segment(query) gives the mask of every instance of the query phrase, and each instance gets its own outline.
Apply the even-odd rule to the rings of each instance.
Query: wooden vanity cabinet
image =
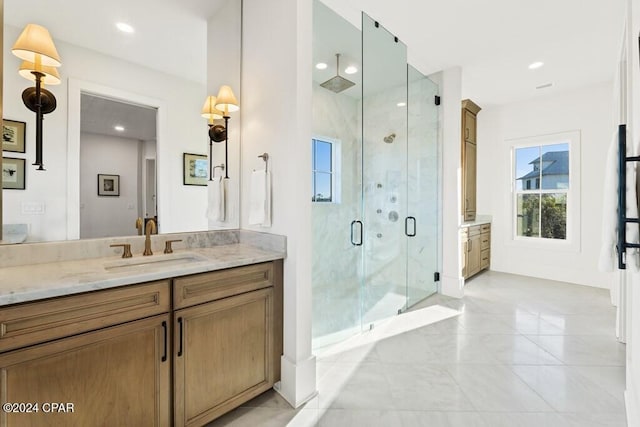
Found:
[[[462,228],[460,234],[462,241],[463,255],[462,276],[466,279],[471,277],[481,271],[490,267],[490,236],[491,224],[482,224]]]
[[[477,165],[477,115],[481,108],[472,101],[468,99],[462,102],[462,130],[461,153],[462,189],[462,214],[465,221],[474,221],[476,217],[476,187]]]
[[[280,377],[280,357],[282,353],[282,261],[276,261],[174,279],[174,307],[183,307],[175,311],[173,325],[174,331],[174,426],[201,426],[271,388]]]
[[[282,354],[282,261],[278,260],[138,285],[133,285],[0,308],[0,402],[40,403],[39,412],[24,414],[0,412],[0,426],[171,426],[202,426],[272,387],[280,378],[280,358]],[[45,403],[72,404],[73,412],[49,413],[41,405]]]
[[[0,412],[0,426],[83,426],[106,425],[129,426],[169,426],[171,422],[170,350],[169,281],[155,283],[55,299],[9,307],[0,311],[2,334],[0,341],[5,348],[21,344],[25,347],[0,354],[0,400],[2,404],[18,402],[29,404],[38,403],[37,412],[27,413],[14,413]],[[59,339],[61,332],[70,336]],[[51,404],[61,405],[66,412],[57,412],[62,407]],[[140,319],[140,314],[152,316]]]

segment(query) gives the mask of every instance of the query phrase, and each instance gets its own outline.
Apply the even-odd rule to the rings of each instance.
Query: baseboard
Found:
[[[285,356],[281,357],[281,381],[273,387],[293,408],[297,408],[312,399],[317,395],[316,380],[316,359],[313,355],[308,358],[301,361],[294,362]]]

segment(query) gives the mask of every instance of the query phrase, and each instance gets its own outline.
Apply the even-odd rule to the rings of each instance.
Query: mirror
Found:
[[[130,216],[127,235],[138,234],[135,225],[138,216],[158,216],[160,233],[239,228],[240,129],[238,113],[230,113],[226,216],[224,221],[214,222],[207,219],[207,186],[184,184],[183,153],[209,155],[208,123],[200,114],[206,95],[215,95],[222,84],[230,85],[240,101],[241,0],[170,0],[159,2],[152,0],[98,2],[93,0],[4,0],[3,74],[4,78],[3,118],[25,123],[25,153],[3,152],[3,157],[25,159],[25,189],[2,189],[3,228],[17,224],[26,224],[27,232],[26,241],[51,241],[103,236],[84,232],[82,192],[92,190],[104,205],[99,209],[112,215]],[[137,148],[137,188],[144,193],[134,196],[145,209],[124,200],[122,193],[97,196],[99,175],[120,175],[110,155],[105,154],[104,169],[83,163],[81,136],[82,97],[88,95],[154,110],[156,114],[155,157],[145,156],[145,148]],[[16,73],[21,61],[11,54],[11,47],[26,24],[32,22],[42,25],[49,30],[62,61],[59,71],[62,81],[61,85],[45,87],[57,97],[57,109],[46,116],[43,125],[43,160],[46,171],[39,171],[33,166],[35,151],[35,115],[22,104],[21,92],[33,84]],[[212,146],[213,165],[224,163],[224,143]],[[153,178],[156,182],[156,213],[146,207],[155,194],[143,185]],[[103,119],[102,127],[115,127],[108,113],[98,113]],[[133,33],[121,32],[116,26],[119,21],[133,26]],[[120,189],[131,186],[131,179],[120,176]]]

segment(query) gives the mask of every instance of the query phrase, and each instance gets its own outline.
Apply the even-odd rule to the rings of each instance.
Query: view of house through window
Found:
[[[334,171],[334,143],[330,141],[326,141],[317,139],[312,139],[312,202],[334,202],[334,182],[335,178]]]
[[[556,144],[523,147],[514,149],[515,178],[516,230],[517,236],[567,240],[567,202],[570,185],[569,152],[569,142]]]

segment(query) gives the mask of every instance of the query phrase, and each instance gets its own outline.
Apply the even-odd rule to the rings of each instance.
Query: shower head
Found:
[[[395,133],[391,133],[391,134],[383,138],[383,141],[386,143],[393,143],[394,139],[395,139],[396,135]]]
[[[340,55],[339,52],[336,56],[337,67],[336,70],[336,76],[335,76],[321,84],[321,86],[336,93],[341,92],[355,85],[355,83],[339,75],[339,59]]]

